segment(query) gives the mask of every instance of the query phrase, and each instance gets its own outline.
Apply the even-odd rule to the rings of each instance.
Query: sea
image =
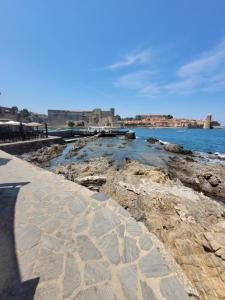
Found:
[[[73,147],[73,143],[68,143],[62,154],[51,161],[51,167],[53,168],[60,164],[67,164],[76,161],[88,160],[92,158],[101,157],[106,157],[120,164],[128,157],[139,161],[144,164],[165,167],[172,154],[163,150],[163,145],[157,144],[152,145],[145,140],[150,137],[153,137],[158,139],[164,143],[176,143],[181,145],[186,149],[194,151],[199,155],[200,159],[212,163],[218,162],[225,163],[225,133],[225,129],[198,129],[176,128],[130,128],[128,129],[136,132],[136,140],[126,140],[121,136],[110,138],[99,138],[89,143],[79,151],[77,156],[75,156],[70,159],[66,159],[67,152]],[[212,158],[212,153],[216,156]],[[84,153],[84,157],[80,158]]]

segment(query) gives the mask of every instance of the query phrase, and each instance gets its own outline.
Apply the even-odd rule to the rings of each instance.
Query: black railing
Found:
[[[49,137],[48,136],[45,130],[25,131],[16,131],[4,130],[4,131],[0,129],[0,142],[3,143],[20,141],[24,141],[34,139]]]

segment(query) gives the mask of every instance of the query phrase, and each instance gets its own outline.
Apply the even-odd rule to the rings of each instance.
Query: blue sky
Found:
[[[46,113],[48,109],[68,109],[100,107],[104,108],[115,107],[117,112],[123,116],[130,116],[143,113],[169,113],[179,117],[204,117],[209,111],[224,124],[225,122],[225,0],[217,0],[97,0],[0,0],[0,92],[0,104],[7,106],[17,105],[21,108],[25,107],[33,111]]]

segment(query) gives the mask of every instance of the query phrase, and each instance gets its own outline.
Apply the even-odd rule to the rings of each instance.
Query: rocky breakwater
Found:
[[[137,162],[128,159],[121,169],[110,169],[107,174],[106,184],[102,186],[100,190],[113,197],[118,200],[121,205],[131,213],[136,220],[144,222],[148,228],[150,232],[154,233],[161,240],[183,270],[192,283],[194,288],[192,292],[195,297],[201,299],[225,299],[225,260],[224,255],[225,245],[225,206],[222,204],[192,189],[185,186],[178,179],[171,179],[170,174],[163,169],[145,166]]]
[[[47,146],[40,149],[36,151],[31,152],[20,155],[19,157],[29,162],[31,162],[39,166],[44,167],[49,167],[50,165],[50,160],[62,154],[63,151],[66,146],[67,145],[55,144],[54,145],[47,147]]]

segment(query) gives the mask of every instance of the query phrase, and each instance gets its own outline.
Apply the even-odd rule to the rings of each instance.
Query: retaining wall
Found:
[[[12,143],[8,143],[0,144],[0,150],[2,150],[13,155],[19,155],[33,151],[37,150],[45,146],[50,146],[53,144],[63,144],[65,143],[63,139],[60,137],[51,136],[47,138],[33,140],[25,141],[21,141]]]

